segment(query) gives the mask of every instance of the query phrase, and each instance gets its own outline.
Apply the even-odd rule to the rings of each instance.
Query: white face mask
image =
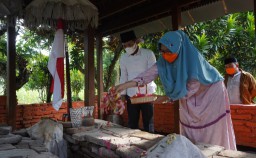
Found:
[[[129,47],[125,48],[125,50],[129,55],[133,54],[136,50],[137,48],[137,44],[136,43],[131,47]]]

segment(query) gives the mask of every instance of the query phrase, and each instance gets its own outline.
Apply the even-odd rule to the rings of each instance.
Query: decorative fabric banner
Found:
[[[57,112],[62,104],[62,99],[64,95],[64,49],[64,40],[63,25],[61,20],[59,20],[58,23],[57,31],[56,31],[52,48],[48,63],[48,68],[53,78],[51,86],[51,93],[53,93],[53,99],[52,104],[54,108]]]

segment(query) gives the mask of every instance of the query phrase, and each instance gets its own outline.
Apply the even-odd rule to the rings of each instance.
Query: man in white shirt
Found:
[[[256,82],[253,76],[249,73],[239,68],[239,65],[236,58],[232,57],[229,58],[226,58],[224,62],[225,64],[226,75],[225,76],[225,80],[224,82],[227,88],[229,99],[231,104],[254,104],[253,98],[254,99],[256,95]]]
[[[126,52],[126,53],[121,56],[120,63],[121,73],[120,80],[120,84],[131,80],[149,68],[156,63],[156,59],[154,54],[150,49],[139,48],[138,43],[139,40],[136,37],[134,31],[129,31],[124,33],[120,34],[122,44]],[[133,129],[138,129],[139,120],[140,116],[140,110],[142,113],[142,117],[144,130],[150,132],[154,133],[153,112],[153,103],[136,104],[136,105],[131,104],[130,98],[138,93],[138,88],[129,88],[121,93],[126,96],[127,103],[128,119],[128,126]],[[154,93],[156,90],[156,85],[153,81],[143,87],[140,87],[140,93],[146,94],[146,87],[147,89],[147,93],[150,94]]]

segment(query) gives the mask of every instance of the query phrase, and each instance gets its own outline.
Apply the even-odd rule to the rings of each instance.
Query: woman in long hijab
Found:
[[[230,112],[230,106],[225,87],[223,83],[223,78],[215,68],[209,64],[191,42],[185,33],[179,30],[180,31],[175,31],[167,32],[159,41],[159,50],[162,54],[157,63],[150,68],[149,69],[132,80],[115,87],[116,92],[120,92],[130,87],[140,86],[148,83],[154,80],[159,75],[166,94],[171,100],[179,100],[180,108],[179,110],[180,114],[180,133],[195,143],[205,143],[223,146],[227,149],[236,150],[236,145],[233,127]]]

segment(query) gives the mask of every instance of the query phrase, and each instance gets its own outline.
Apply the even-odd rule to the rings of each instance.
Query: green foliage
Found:
[[[71,42],[68,44],[70,59],[71,59],[70,62],[70,69],[77,69],[81,71],[82,71],[82,70],[84,66],[84,53],[83,49],[75,44],[76,43]]]
[[[255,39],[254,35],[255,33],[254,18],[254,16],[252,12],[248,12],[247,15],[247,27],[245,28],[246,32],[248,32],[250,38],[253,40]]]
[[[224,65],[223,61],[225,57],[231,56],[235,56],[238,60],[241,68],[254,74],[255,77],[256,73],[256,66],[255,62],[256,56],[255,41],[255,37],[254,28],[255,30],[254,21],[254,17],[252,12],[245,13],[239,13],[227,15],[221,18],[188,26],[186,28],[186,32],[189,36],[193,43],[202,53],[209,62],[219,70],[224,75]]]
[[[108,74],[109,71],[108,70],[111,64],[115,54],[110,50],[106,49],[103,49],[103,81],[104,83],[102,84],[106,85],[107,80],[107,76],[110,75],[111,75],[110,83],[107,85],[114,86],[118,81],[119,83],[119,59],[115,64],[114,71],[110,74]],[[104,91],[109,91],[107,90],[111,87],[105,87],[104,85]]]
[[[29,80],[29,78],[33,70],[32,69],[38,70],[34,68],[34,65],[39,58],[38,59],[38,54],[40,54],[42,50],[47,49],[48,49],[51,41],[48,39],[52,39],[50,38],[44,38],[40,36],[34,32],[29,30],[22,26],[21,21],[17,21],[16,52],[16,90],[17,90],[24,86]],[[0,37],[0,72],[1,88],[2,86],[5,93],[6,89],[6,76],[7,54],[7,43],[6,34]],[[42,95],[39,96],[43,97]]]
[[[119,59],[120,59],[122,53],[124,52],[121,44],[119,40],[119,38],[113,36],[109,36],[104,38],[103,39],[103,81],[104,91],[108,91],[110,87],[115,85],[119,83],[120,71]]]
[[[166,31],[167,33],[167,30],[165,30],[165,31],[157,33],[150,34],[143,36],[143,38],[144,42],[139,45],[143,48],[146,48],[152,50],[155,54],[157,60],[161,54],[160,55],[158,48],[159,50],[158,46],[158,43],[159,39],[163,36]]]
[[[5,34],[2,36],[0,36],[0,83],[1,89],[0,94],[3,95],[4,95],[6,88],[6,78],[7,74],[6,69],[7,69],[6,64],[7,59],[6,55],[7,51],[6,53],[7,47],[6,40],[6,36]]]
[[[210,47],[208,44],[208,39],[205,33],[201,34],[203,35],[195,35],[197,40],[196,43],[198,44],[194,45],[200,50],[202,50],[203,55],[206,51],[208,51]]]
[[[39,94],[38,91],[34,90],[28,90],[25,88],[23,88],[27,86],[25,86],[23,87],[17,91],[16,91],[18,102],[18,104],[28,104],[39,103],[43,101],[39,98]]]
[[[157,60],[161,54],[159,53],[158,42],[159,40],[167,30],[165,30],[165,31],[157,33],[147,35],[143,36],[144,43],[141,43],[140,45],[141,47],[149,49],[153,51],[156,57]],[[160,95],[164,95],[164,89],[162,83],[161,85],[161,81],[159,77],[154,80],[154,81],[156,84],[157,85],[156,94]]]
[[[39,93],[39,97],[42,102],[44,102],[46,101],[47,91],[47,85],[49,84],[49,80],[48,79],[50,74],[49,73],[47,66],[48,61],[48,57],[40,54],[33,59],[35,60],[30,62],[32,62],[30,66],[31,66],[32,73],[31,74],[28,82],[25,87],[26,90],[34,90],[38,92]]]
[[[78,95],[80,91],[84,88],[84,79],[83,74],[79,71],[74,69],[74,70],[71,71],[70,76],[71,84],[70,82],[71,86],[72,92],[74,92],[74,96],[73,94],[72,99],[74,101],[81,100]]]
[[[222,58],[222,54],[218,52],[209,60],[209,62],[210,64],[214,66],[215,66],[216,69],[220,71],[219,72],[222,74],[226,74],[225,73],[224,65],[222,60],[219,60]]]

